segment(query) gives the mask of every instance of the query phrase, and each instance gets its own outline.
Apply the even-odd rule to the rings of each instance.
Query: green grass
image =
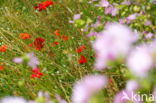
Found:
[[[34,10],[33,6],[42,1],[43,0],[0,0],[0,44],[5,44],[8,46],[8,50],[4,53],[0,53],[0,63],[4,64],[5,68],[3,71],[0,71],[0,97],[11,95],[22,96],[28,99],[34,99],[37,95],[38,91],[42,90],[43,91],[48,91],[52,97],[57,93],[70,102],[70,98],[72,87],[75,81],[76,81],[83,77],[84,75],[92,73],[97,73],[93,70],[93,66],[94,60],[90,56],[94,55],[88,38],[78,29],[73,26],[73,25],[68,23],[69,19],[76,13],[80,13],[81,9],[83,9],[87,11],[90,10],[89,16],[94,18],[93,8],[86,4],[82,4],[76,0],[55,0],[55,5],[50,7],[44,11],[38,12]],[[43,78],[37,79],[30,79],[31,72],[31,68],[28,67],[22,64],[18,65],[12,62],[13,57],[21,56],[30,52],[34,52],[37,57],[39,58],[40,62],[39,68],[44,74]],[[44,47],[41,51],[37,51],[33,48],[27,47],[28,44],[32,42],[37,37],[42,37],[45,39],[45,43]],[[87,57],[87,63],[82,65],[78,64],[78,60],[79,56],[75,51],[76,48],[82,44],[86,46],[86,51],[82,53]],[[54,34],[55,29],[60,29],[61,33],[67,35],[70,39],[67,41],[60,41]],[[112,98],[112,95],[119,89],[116,83],[109,86],[107,90],[105,90],[106,93],[109,92],[108,97]],[[28,33],[33,37],[29,40],[22,40],[19,38],[19,34],[24,32]],[[51,47],[49,43],[55,42],[56,40],[61,43],[55,47]],[[121,79],[120,76],[112,73],[111,78]]]

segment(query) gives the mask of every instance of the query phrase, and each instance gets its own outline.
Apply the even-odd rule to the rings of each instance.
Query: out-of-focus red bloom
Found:
[[[0,65],[0,71],[4,69],[4,66]]]
[[[43,38],[39,37],[40,38],[36,38],[34,42],[34,47],[35,45],[36,50],[41,50],[43,48],[44,44],[43,44],[45,40]]]
[[[31,47],[34,45],[31,43],[29,43],[28,46]]]
[[[60,36],[59,30],[57,30],[53,33],[57,36]]]
[[[113,82],[114,81],[110,78],[109,77],[108,81],[111,85]]]
[[[81,64],[88,62],[87,61],[86,57],[82,55],[81,54],[79,61],[78,60],[79,64]]]
[[[41,77],[36,74],[32,74],[31,77],[32,78],[39,78]]]
[[[5,45],[1,45],[0,48],[0,52],[5,52],[7,50],[7,46]]]
[[[45,1],[41,3],[40,3],[36,6],[33,8],[39,11],[45,10],[48,6],[53,5],[55,3],[52,1]]]
[[[68,40],[68,36],[63,35],[62,34],[61,39],[65,41]]]
[[[82,53],[81,52],[86,49],[84,45],[81,46],[76,49],[77,54],[78,53]]]
[[[60,43],[55,41],[53,42],[56,46],[57,45]]]
[[[26,40],[24,39],[28,39],[32,37],[27,33],[21,33],[19,36],[20,38]]]
[[[49,44],[53,47],[55,47],[57,45],[59,45],[59,42],[53,41],[55,42]]]
[[[38,68],[34,68],[33,70],[32,68],[32,73],[31,78],[39,78],[44,74],[40,72]]]

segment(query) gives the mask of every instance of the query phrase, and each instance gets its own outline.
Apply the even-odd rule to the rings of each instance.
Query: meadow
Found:
[[[2,100],[0,103],[140,103],[132,100],[124,101],[113,98],[118,98],[118,93],[125,88],[131,89],[137,88],[140,94],[144,94],[153,93],[156,82],[154,79],[156,71],[155,72],[156,51],[155,47],[156,13],[156,5],[154,0],[51,0],[0,0],[0,97]],[[3,98],[10,96],[25,98],[27,102],[8,100],[4,101]],[[156,100],[144,100],[144,103],[154,103]],[[131,85],[127,87],[127,81],[132,80]],[[141,51],[134,49],[137,47],[141,47]],[[82,82],[83,86],[79,86]],[[129,96],[129,92],[125,91]],[[142,86],[137,87],[138,84]],[[97,92],[98,89],[101,92]],[[76,91],[79,95],[75,93]]]

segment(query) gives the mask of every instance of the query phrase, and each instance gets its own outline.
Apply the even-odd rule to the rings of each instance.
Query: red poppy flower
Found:
[[[53,41],[55,42],[49,44],[53,47],[55,47],[57,45],[59,45],[59,42]]]
[[[43,38],[39,37],[40,38],[36,38],[34,42],[34,47],[35,45],[36,50],[41,50],[43,48],[44,44],[43,44],[45,40]]]
[[[0,48],[0,52],[5,52],[7,48],[7,46],[5,45],[1,45]]]
[[[52,42],[56,45],[60,44],[59,43],[59,42],[54,41],[56,42]]]
[[[32,78],[40,78],[40,76],[36,74],[32,74],[31,77]]]
[[[33,75],[32,73],[31,78],[39,78],[44,74],[40,72],[38,68],[36,68],[32,70]]]
[[[84,45],[81,46],[76,49],[77,54],[78,53],[82,53],[81,52],[86,49]]]
[[[61,39],[65,41],[68,40],[68,36],[63,35],[62,34]]]
[[[35,73],[39,73],[39,69],[37,68],[35,68],[31,70],[33,71],[31,72]]]
[[[4,66],[0,65],[0,71],[4,69]]]
[[[40,11],[44,10],[49,6],[54,4],[54,2],[52,1],[45,1],[41,3],[40,3],[36,6],[33,8],[36,9]]]
[[[87,61],[86,57],[82,55],[81,54],[79,61],[78,60],[79,64],[81,64],[88,62]]]
[[[34,45],[31,43],[27,45],[30,47],[32,47]]]
[[[20,38],[26,40],[24,39],[28,39],[32,37],[27,33],[21,33],[19,36]]]
[[[59,30],[57,30],[53,33],[57,36],[60,36]]]

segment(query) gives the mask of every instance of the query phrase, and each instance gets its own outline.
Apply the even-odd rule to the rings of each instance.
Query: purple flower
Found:
[[[121,3],[124,5],[130,5],[132,3],[128,0],[125,0]]]
[[[144,25],[147,26],[151,25],[151,21],[147,20],[148,21],[145,21]]]
[[[98,33],[93,31],[92,31],[87,35],[88,36],[86,37],[97,36]]]
[[[118,93],[117,94],[114,99],[114,102],[112,103],[128,103],[126,102],[131,101],[133,103],[142,103],[140,102],[138,97],[134,99],[133,96],[134,95],[136,95],[135,91],[137,90],[139,86],[138,82],[134,80],[131,80],[127,82],[126,87],[126,88]]]
[[[77,20],[80,19],[81,15],[80,14],[76,14],[73,16],[73,20]]]
[[[25,99],[17,97],[7,97],[3,98],[0,102],[1,103],[27,103],[27,101]]]
[[[106,86],[107,82],[107,80],[105,76],[99,75],[90,75],[83,78],[83,79],[77,82],[76,83],[74,86],[73,90],[72,99],[72,103],[88,103],[89,100],[92,95],[103,88],[104,87]]]
[[[136,95],[138,94],[132,91],[123,90],[119,92],[115,97],[113,103],[130,103],[128,102],[133,103],[142,103],[140,100],[139,102],[140,98],[138,97],[134,98],[136,99],[132,98]],[[133,95],[134,95],[134,96],[133,96]]]
[[[125,20],[123,19],[119,19],[119,23],[122,24],[126,23],[125,22]]]
[[[126,22],[129,24],[132,20],[135,20],[138,15],[139,14],[135,13],[130,15],[126,18]]]
[[[135,20],[137,16],[136,12],[135,14],[132,14],[127,17],[128,20]]]
[[[114,16],[116,16],[117,12],[117,8],[113,8],[111,15]]]
[[[73,16],[73,20],[69,20],[69,23],[74,23],[74,21],[80,19],[81,18],[81,14],[76,14]]]
[[[69,20],[69,23],[74,23],[74,21],[73,20]]]
[[[13,62],[19,64],[20,64],[24,61],[22,60],[24,59],[20,58],[17,57],[13,59]]]
[[[97,37],[97,38],[93,44],[93,49],[95,50],[96,54],[95,68],[98,70],[100,70],[106,67],[106,66],[109,61],[114,60],[118,58],[124,58],[126,56],[130,49],[132,44],[136,39],[135,35],[134,34],[131,30],[131,29],[124,25],[123,25],[116,23],[112,23],[105,26],[106,29],[101,32]]]
[[[39,63],[38,58],[37,59],[34,55],[34,53],[31,53],[27,54],[27,55],[29,59],[28,66],[30,66],[32,68],[36,68]]]
[[[105,9],[105,14],[111,14],[112,16],[116,16],[117,11],[116,7],[115,9],[112,5],[110,5],[106,8]]]
[[[152,38],[154,34],[153,33],[150,33],[146,34],[145,38],[147,39],[151,39]]]
[[[139,85],[137,81],[135,80],[129,80],[128,82],[127,80],[126,86],[126,90],[129,91],[136,91],[139,87]]]
[[[150,47],[149,48],[151,52],[152,57],[154,61],[155,66],[154,64],[155,68],[156,66],[156,38],[154,41],[150,43]]]
[[[106,0],[101,0],[100,2],[100,6],[103,7],[108,7],[109,6],[109,2]]]
[[[135,76],[139,77],[143,77],[147,76],[148,72],[151,68],[153,64],[153,62],[150,50],[147,46],[143,45],[144,46],[140,46],[133,50],[131,54],[129,56],[127,61],[127,65],[130,70]]]
[[[22,63],[26,57],[27,60],[28,58],[28,62],[27,65],[31,67],[32,69],[37,67],[38,63],[39,65],[38,57],[37,59],[34,55],[34,53],[28,53],[25,58],[25,55],[24,57],[17,57],[13,59],[13,63],[14,62],[18,64]]]

